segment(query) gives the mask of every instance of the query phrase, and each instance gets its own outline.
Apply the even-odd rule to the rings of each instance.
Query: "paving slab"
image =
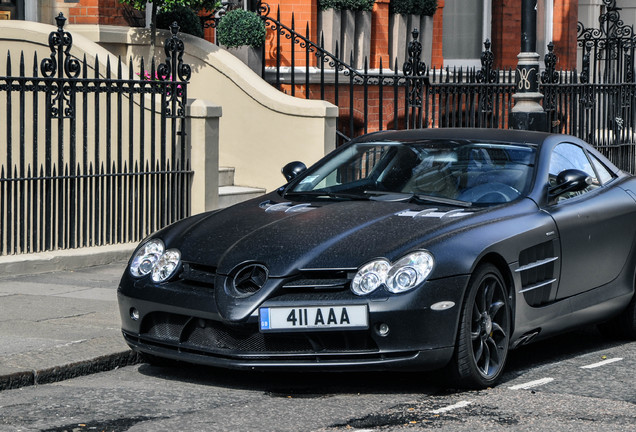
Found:
[[[126,266],[126,261],[121,259],[113,263],[76,269],[65,269],[36,274],[9,274],[5,271],[0,279],[0,390],[51,382],[110,369],[138,362],[138,356],[129,349],[121,334],[116,294],[119,281]]]

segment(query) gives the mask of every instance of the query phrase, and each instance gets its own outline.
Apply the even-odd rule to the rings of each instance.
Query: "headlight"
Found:
[[[154,239],[145,243],[137,252],[132,259],[129,270],[132,276],[137,277],[142,277],[151,274],[153,282],[162,282],[168,279],[174,274],[180,263],[180,252],[176,249],[165,250],[165,244],[159,239]]]
[[[426,251],[418,251],[402,258],[394,264],[388,274],[386,284],[389,291],[395,293],[407,291],[417,286],[425,280],[432,270],[434,261],[432,255]]]
[[[133,258],[130,267],[130,273],[135,277],[141,277],[150,273],[155,265],[164,253],[165,247],[162,241],[158,239],[154,239],[145,243],[137,252]]]
[[[157,262],[154,266],[152,270],[152,280],[155,282],[162,282],[170,278],[178,267],[180,260],[180,252],[176,249],[170,249],[165,252]]]
[[[431,272],[434,264],[434,259],[431,253],[427,251],[418,251],[407,255],[396,262],[392,264],[387,261],[382,259],[370,262],[359,269],[351,284],[351,289],[355,295],[365,295],[374,291],[381,286],[384,285],[388,291],[395,293],[399,293],[407,291],[414,288],[424,282]]]
[[[384,283],[385,283],[388,272],[390,268],[390,263],[385,260],[377,260],[367,264],[360,269],[354,278],[352,282],[351,288],[354,293],[358,295],[364,295],[372,292]]]

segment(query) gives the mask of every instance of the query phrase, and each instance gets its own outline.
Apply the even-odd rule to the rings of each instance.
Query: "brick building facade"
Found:
[[[452,16],[456,10],[471,8],[473,15],[467,21],[471,26],[483,22],[481,30],[474,39],[481,44],[486,37],[490,38],[497,67],[514,67],[517,62],[516,58],[520,45],[520,20],[521,0],[438,0],[438,12],[434,16],[432,49],[433,53],[429,66],[438,67],[470,62],[453,63],[449,56],[448,42],[456,39],[457,32],[464,29]],[[67,17],[69,24],[101,24],[108,25],[141,26],[145,24],[145,14],[119,3],[119,0],[3,0],[0,4],[0,19],[24,19],[52,24],[55,16],[61,11]],[[576,36],[577,22],[581,21],[587,27],[598,27],[598,16],[603,10],[603,0],[538,0],[540,8],[538,20],[542,28],[538,30],[539,41],[538,52],[543,55],[548,39],[555,41],[555,51],[559,57],[559,67],[563,69],[576,68]],[[282,22],[291,25],[291,14],[295,14],[295,27],[303,31],[308,24],[311,37],[318,41],[318,0],[268,0],[272,15],[280,7]],[[376,0],[373,13],[369,67],[378,67],[381,57],[384,65],[391,64],[388,51],[389,31],[389,0]],[[626,24],[633,24],[636,19],[636,6],[632,0],[616,0],[617,5],[622,8],[622,16]],[[206,38],[213,40],[215,34],[209,28],[206,32]],[[479,60],[475,54],[472,60]]]
[[[459,65],[449,60],[447,42],[456,39],[454,35],[465,21],[456,21],[452,15],[467,6],[475,8],[473,17],[468,21],[471,25],[483,22],[481,32],[477,31],[479,47],[486,37],[490,38],[497,67],[516,67],[520,41],[520,20],[521,0],[438,0],[438,11],[434,16],[432,54],[429,66],[440,67],[450,64]],[[146,15],[114,0],[6,0],[0,4],[0,12],[5,11],[3,17],[7,17],[53,23],[53,16],[62,11],[70,24],[94,24],[132,26],[144,25]],[[537,19],[544,26],[538,33],[540,44],[537,49],[541,55],[545,50],[544,45],[553,39],[559,58],[559,67],[565,69],[576,68],[576,32],[580,6],[592,11],[596,8],[602,8],[602,0],[538,0],[543,12]],[[308,25],[310,36],[317,42],[319,35],[318,0],[269,0],[270,15],[274,17],[279,7],[282,22],[290,26],[293,13],[295,20],[295,26],[303,34]],[[389,0],[376,0],[373,11],[369,68],[378,68],[381,58],[385,68],[394,62],[389,56],[390,23]],[[208,29],[205,37],[213,41],[213,31]],[[472,66],[478,58],[477,52],[473,57]],[[268,54],[272,56],[270,43]],[[589,26],[596,24],[583,22]]]

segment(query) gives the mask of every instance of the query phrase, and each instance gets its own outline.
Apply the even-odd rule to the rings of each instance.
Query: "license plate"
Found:
[[[368,328],[368,315],[366,305],[348,305],[344,306],[319,306],[293,307],[283,307],[261,308],[259,311],[260,330],[264,332],[270,331],[321,330],[364,329]]]

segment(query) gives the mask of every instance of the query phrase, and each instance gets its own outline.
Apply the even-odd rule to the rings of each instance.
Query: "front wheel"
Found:
[[[495,385],[503,370],[508,353],[511,324],[510,304],[504,280],[498,269],[490,264],[479,266],[471,277],[462,310],[454,355],[449,367],[451,375],[459,386],[470,388],[484,388]]]

